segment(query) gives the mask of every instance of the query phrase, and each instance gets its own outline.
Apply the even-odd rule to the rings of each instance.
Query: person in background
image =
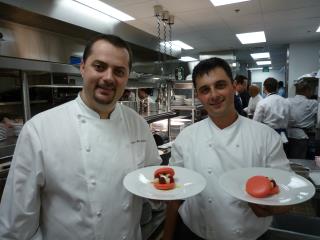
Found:
[[[234,102],[235,108],[238,113],[243,116],[247,116],[246,112],[243,110],[248,106],[248,102],[250,97],[247,91],[247,79],[245,76],[241,75],[237,75],[234,82],[235,88],[235,93]]]
[[[121,98],[118,100],[123,101],[136,101],[136,99],[135,94],[131,91],[127,89],[125,89],[123,94]]]
[[[278,93],[276,93],[280,96],[281,96],[285,98],[286,95],[283,81],[279,81],[278,84]]]
[[[150,103],[154,103],[154,101],[150,96],[152,92],[152,89],[148,88],[139,88],[138,91],[138,95],[140,100],[142,101],[146,101]]]
[[[266,97],[258,102],[256,109],[254,113],[253,120],[263,123],[276,130],[282,137],[283,143],[287,143],[288,141],[286,135],[287,135],[287,131],[289,116],[289,104],[287,100],[281,96],[277,95],[278,83],[277,79],[271,78],[267,78],[263,84],[264,92],[266,95]]]
[[[152,104],[156,102],[150,97],[152,90],[153,89],[147,88],[139,88],[138,91],[138,95],[140,102],[139,106],[140,112],[147,112],[149,108],[150,111],[150,104]]]
[[[239,115],[235,110],[234,103],[235,86],[232,81],[232,74],[229,64],[221,58],[211,58],[200,62],[194,69],[192,77],[197,96],[208,113],[208,118],[187,127],[178,135],[172,146],[170,164],[184,167],[200,173],[206,180],[207,184],[203,192],[193,197],[187,198],[184,202],[171,200],[168,204],[163,240],[175,239],[194,240],[201,239],[222,240],[247,240],[264,239],[265,233],[268,229],[272,220],[272,215],[287,212],[289,207],[264,206],[253,204],[249,204],[233,197],[227,193],[220,187],[218,179],[225,172],[239,168],[252,167],[269,167],[289,170],[289,163],[283,150],[280,136],[273,130],[265,125]]]
[[[236,89],[236,90],[240,96],[241,100],[241,101],[243,108],[246,108],[248,105],[250,97],[250,95],[248,91],[248,81],[247,77],[246,77],[242,75],[236,75],[235,79]]]
[[[307,158],[308,142],[314,139],[314,127],[315,127],[318,109],[318,101],[313,99],[308,99],[313,95],[312,90],[309,84],[303,78],[295,84],[296,91],[296,95],[294,97],[288,98],[290,109],[288,129],[288,137],[289,141],[288,148],[288,158],[305,159]]]
[[[244,110],[247,114],[249,118],[252,118],[256,108],[257,103],[264,98],[260,95],[260,90],[259,86],[255,85],[250,85],[249,88],[249,94],[251,97],[250,96],[248,107],[244,109]]]
[[[104,239],[141,239],[140,220],[142,205],[142,199],[133,195],[123,187],[123,179],[125,175],[134,170],[149,165],[159,165],[161,161],[153,138],[146,121],[130,108],[117,103],[124,91],[132,64],[131,50],[125,41],[115,35],[99,35],[87,43],[80,67],[80,71],[84,82],[83,89],[75,100],[36,115],[24,125],[17,142],[9,174],[0,206],[0,240],[13,239],[40,239],[49,240],[66,239],[71,240]]]

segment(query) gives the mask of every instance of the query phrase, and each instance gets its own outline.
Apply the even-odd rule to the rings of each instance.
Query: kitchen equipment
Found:
[[[120,104],[127,106],[132,109],[136,111],[137,113],[138,111],[138,105],[136,101],[119,101]]]

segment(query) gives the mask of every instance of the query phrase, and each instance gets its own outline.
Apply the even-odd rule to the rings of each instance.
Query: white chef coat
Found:
[[[264,123],[274,129],[286,129],[288,125],[289,113],[289,105],[288,100],[276,94],[270,94],[265,97],[265,98],[258,102],[253,118],[253,120]]]
[[[308,139],[308,135],[304,132],[303,128],[307,129],[308,128],[312,128],[315,126],[318,109],[318,104],[317,100],[309,99],[302,95],[297,95],[292,98],[288,98],[290,109],[288,129],[288,137],[298,139]]]
[[[170,165],[176,165],[191,169],[201,174],[206,179],[207,184],[203,192],[193,197],[186,199],[179,210],[180,215],[186,225],[196,234],[204,239],[227,240],[251,240],[255,239],[264,233],[268,228],[273,217],[266,217],[258,218],[249,207],[247,203],[237,199],[228,194],[219,186],[218,181],[219,177],[224,173],[230,170],[247,167],[267,167],[289,169],[289,163],[284,152],[279,134],[267,126],[244,117],[239,116],[237,120],[230,126],[224,129],[220,129],[214,124],[210,118],[198,122],[184,129],[177,137],[172,146],[172,156],[170,160]]]
[[[254,97],[250,97],[248,105],[249,106],[245,108],[244,110],[244,112],[245,110],[248,115],[252,115],[254,113],[258,102],[263,99],[261,95],[259,94],[258,94]]]
[[[98,114],[86,106],[79,96],[75,100],[39,114],[26,123],[19,136],[7,182],[0,207],[0,240],[13,239],[22,240],[26,239],[47,240],[89,240],[122,239],[135,240],[141,239],[140,220],[142,205],[142,199],[131,194],[123,186],[122,182],[125,175],[133,170],[149,165],[160,165],[160,158],[154,140],[146,122],[134,111],[123,105],[117,104],[109,119],[100,119]]]

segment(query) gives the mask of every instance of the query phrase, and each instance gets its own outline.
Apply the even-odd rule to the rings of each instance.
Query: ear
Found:
[[[81,60],[80,67],[80,72],[83,77],[84,71],[84,64],[83,60]]]

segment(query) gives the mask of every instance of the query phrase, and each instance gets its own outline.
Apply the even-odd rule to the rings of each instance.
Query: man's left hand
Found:
[[[257,217],[264,217],[271,216],[275,215],[282,214],[289,212],[291,208],[291,206],[273,206],[261,205],[252,203],[248,203],[250,207]]]

